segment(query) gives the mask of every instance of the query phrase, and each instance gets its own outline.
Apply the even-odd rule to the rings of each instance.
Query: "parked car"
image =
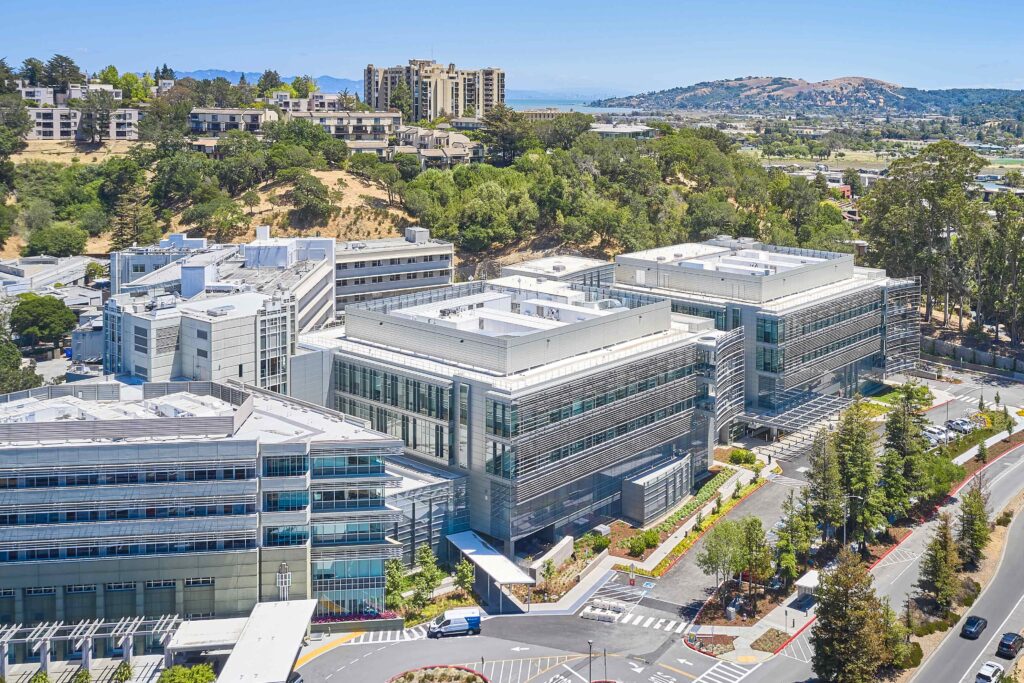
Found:
[[[1000,665],[992,661],[988,661],[983,664],[976,676],[975,683],[994,683],[1003,679],[1004,672],[1004,668]]]
[[[1024,636],[1014,632],[1010,632],[1003,635],[998,645],[997,650],[998,655],[1012,659],[1016,657],[1024,643]]]
[[[475,608],[450,609],[438,616],[428,627],[428,637],[439,638],[449,635],[470,634],[479,634],[481,630],[481,619],[479,610]]]
[[[967,619],[962,628],[960,636],[968,639],[977,639],[987,626],[987,620],[982,617],[972,615]]]
[[[946,422],[946,427],[955,432],[962,434],[968,434],[976,428],[975,424],[970,420],[963,418],[959,419],[953,420]]]
[[[951,434],[947,429],[934,425],[929,425],[922,430],[925,437],[938,443],[947,443],[956,438],[955,435]]]

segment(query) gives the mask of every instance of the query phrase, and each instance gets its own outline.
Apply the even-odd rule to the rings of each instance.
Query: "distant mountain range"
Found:
[[[263,72],[249,72],[215,69],[205,69],[193,71],[175,71],[176,78],[192,78],[197,80],[212,79],[220,77],[225,78],[233,84],[236,84],[244,73],[246,80],[251,84],[255,85]],[[327,75],[314,77],[320,90],[324,92],[341,92],[347,89],[351,93],[357,93],[362,97],[363,87],[362,79],[354,79],[340,78]],[[281,75],[282,81],[291,82],[297,76],[291,75],[287,76]]]
[[[546,90],[525,90],[507,89],[506,100],[576,100],[581,101],[605,96],[614,89],[575,88]],[[243,74],[250,84],[255,84],[263,72],[249,72],[215,69],[204,69],[193,71],[175,71],[177,78],[192,78],[197,80],[212,79],[223,77],[235,85]],[[347,89],[351,93],[357,93],[361,98],[363,91],[363,79],[352,79],[323,75],[314,77],[320,90],[327,93],[341,92]],[[281,75],[282,80],[289,83],[296,77]]]
[[[1000,89],[965,88],[941,90],[925,90],[906,87],[867,77],[846,77],[817,82],[785,77],[746,77],[734,79],[713,81],[623,97],[608,98],[592,101],[591,106],[632,107],[640,109],[686,109],[745,112],[797,112],[882,114],[886,113],[919,114],[931,113],[952,114],[969,113],[996,116],[1011,116],[1024,111],[1024,91]]]

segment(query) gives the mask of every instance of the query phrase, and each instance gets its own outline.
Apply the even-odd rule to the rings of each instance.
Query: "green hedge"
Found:
[[[695,496],[682,507],[663,521],[656,528],[659,533],[670,533],[679,522],[686,519],[712,499],[718,491],[736,471],[730,468],[724,468],[702,486]]]

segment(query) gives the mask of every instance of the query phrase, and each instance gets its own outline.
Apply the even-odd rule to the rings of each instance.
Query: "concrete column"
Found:
[[[10,679],[9,665],[8,661],[9,657],[9,643],[3,641],[0,645],[0,678],[6,681]]]
[[[128,637],[124,643],[123,648],[123,660],[131,667],[133,657],[134,643],[134,637]]]
[[[140,581],[141,582],[136,582],[135,595],[135,616],[141,616],[145,615],[144,592],[144,583]]]
[[[184,579],[175,579],[175,612],[182,617],[184,616]]]
[[[50,674],[50,642],[47,639],[40,644],[39,650],[41,671],[47,674]]]
[[[82,646],[82,668],[91,673],[92,669],[93,645],[93,640],[91,636],[84,639]]]
[[[96,609],[96,618],[102,620],[105,618],[105,584],[101,582],[97,583],[95,611]]]
[[[21,624],[25,623],[24,612],[24,589],[16,589],[14,595],[14,624]]]
[[[65,589],[63,586],[57,586],[55,590],[55,617],[57,621],[65,621],[64,597]]]

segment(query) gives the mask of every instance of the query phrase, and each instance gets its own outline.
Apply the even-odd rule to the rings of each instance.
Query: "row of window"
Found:
[[[407,411],[442,420],[448,420],[450,416],[450,393],[447,388],[412,379],[373,368],[364,367],[340,360],[335,360],[334,375],[337,379],[339,391],[353,396],[386,404]]]
[[[283,512],[305,510],[309,504],[309,495],[307,491],[286,491],[282,492],[268,492],[264,493],[263,507],[263,512]]]
[[[64,586],[64,594],[88,594],[97,592],[97,584],[74,584]],[[136,582],[113,582],[104,584],[104,592],[125,592],[138,590]],[[164,579],[162,580],[148,580],[144,582],[144,588],[148,590],[171,589],[176,588],[176,579]],[[188,577],[183,580],[184,587],[215,586],[215,579],[211,577]],[[56,595],[57,587],[49,586],[47,587],[28,587],[24,589],[26,595],[35,596]],[[0,597],[15,597],[13,588],[0,592]]]
[[[387,281],[392,282],[397,282],[403,280],[415,280],[421,278],[428,279],[436,276],[441,277],[449,274],[449,271],[419,271],[401,274],[392,274],[387,276]],[[381,276],[361,277],[349,279],[343,279],[337,282],[340,287],[365,285],[369,283],[378,284],[385,282],[385,276]]]
[[[568,401],[561,406],[543,414],[524,415],[518,424],[515,420],[514,408],[512,413],[511,435],[516,436],[582,414],[609,404],[644,392],[692,375],[699,366],[692,364],[649,376],[634,382],[591,396]],[[488,423],[488,431],[494,435],[509,437],[504,433],[506,426],[502,423],[495,422],[495,432]],[[488,405],[487,417],[491,419],[492,413]]]
[[[881,327],[874,327],[862,331],[856,334],[823,346],[816,348],[809,352],[802,355],[801,362],[808,362],[822,357],[845,348],[852,346],[862,341],[880,336],[881,332]]]
[[[347,398],[341,395],[336,395],[336,410],[370,421],[372,428],[403,440],[406,446],[424,455],[448,462],[450,451],[449,435],[447,426],[416,418],[381,407],[370,405],[358,400]]]
[[[121,507],[100,509],[55,511],[24,513],[12,512],[0,515],[0,526],[37,525],[79,522],[98,522],[107,521],[225,516],[256,514],[256,502],[246,503],[201,505],[171,504],[143,507]]]
[[[776,319],[757,318],[756,327],[756,340],[759,342],[777,344],[785,341],[785,328],[784,321]]]
[[[321,545],[332,545],[358,543],[379,542],[384,540],[387,524],[380,522],[350,522],[346,523],[312,523],[312,542],[314,546]]]
[[[253,549],[257,547],[257,538],[246,538],[196,540],[171,543],[128,543],[99,546],[66,546],[0,551],[0,562],[12,562],[136,556],[178,554],[220,551]]]
[[[805,334],[827,328],[839,323],[865,314],[873,311],[877,311],[881,309],[881,300],[876,300],[871,302],[847,309],[838,311],[828,316],[803,325],[800,333]]]
[[[325,512],[355,509],[383,508],[384,504],[384,491],[383,487],[360,489],[318,490],[312,492],[312,512]]]
[[[417,263],[424,263],[437,261],[449,261],[451,257],[450,254],[426,255],[421,257],[380,259],[365,261],[358,261],[350,263],[347,262],[337,263],[337,270],[358,269],[369,267],[375,268],[387,265],[395,266],[403,263],[410,265]]]
[[[313,456],[311,477],[316,478],[331,478],[383,474],[385,470],[385,459],[383,455],[359,453],[347,455]],[[263,476],[270,477],[301,476],[310,471],[310,457],[303,455],[263,457]]]
[[[53,488],[66,487],[185,482],[256,479],[255,466],[235,466],[217,467],[195,464],[183,464],[173,469],[144,469],[140,468],[75,474],[0,474],[0,489]]]
[[[643,415],[604,431],[592,434],[584,438],[537,456],[533,463],[521,468],[519,463],[515,461],[516,457],[514,448],[509,456],[513,461],[508,467],[512,473],[510,478],[527,474],[538,466],[557,462],[565,458],[582,452],[624,435],[628,434],[670,417],[694,408],[695,398],[688,398],[656,411]]]

